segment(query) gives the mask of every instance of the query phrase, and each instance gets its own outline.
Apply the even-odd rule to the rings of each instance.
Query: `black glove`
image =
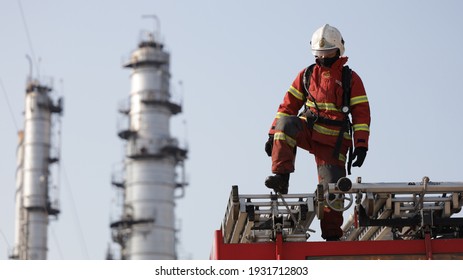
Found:
[[[273,145],[274,135],[270,134],[268,139],[266,143],[265,144],[265,151],[270,158],[272,154]]]
[[[353,153],[353,157],[352,160],[356,160],[357,161],[353,162],[352,166],[357,167],[361,167],[366,157],[367,152],[367,148],[363,147],[358,147],[357,149],[356,147]]]

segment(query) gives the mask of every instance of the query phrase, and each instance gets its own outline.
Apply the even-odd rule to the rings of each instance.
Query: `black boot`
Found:
[[[336,237],[328,237],[327,236],[326,241],[340,241],[340,238]]]
[[[267,177],[265,181],[265,185],[269,188],[274,190],[275,192],[283,194],[287,194],[288,193],[289,181],[289,173],[284,173],[286,174],[276,174],[272,176]]]

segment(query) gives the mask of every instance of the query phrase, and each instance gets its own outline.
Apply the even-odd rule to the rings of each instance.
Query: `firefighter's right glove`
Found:
[[[352,165],[354,167],[361,167],[366,157],[367,152],[367,148],[363,147],[356,147],[353,153],[353,160],[355,160]]]
[[[273,145],[274,137],[274,135],[273,134],[269,134],[269,137],[266,143],[265,144],[265,151],[270,158],[272,154]]]

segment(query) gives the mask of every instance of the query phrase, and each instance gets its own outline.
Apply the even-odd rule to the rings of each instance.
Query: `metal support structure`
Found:
[[[426,176],[422,182],[392,183],[377,183],[365,184],[360,181],[354,185],[345,177],[336,184],[319,185],[315,194],[261,195],[242,195],[238,193],[238,187],[233,185],[221,229],[216,232],[211,259],[238,259],[261,260],[274,259],[278,260],[301,259],[463,259],[463,219],[451,216],[460,211],[463,204],[463,182],[431,182]],[[334,201],[329,201],[331,193],[342,199],[348,198],[351,203],[355,200],[355,212],[343,227],[344,235],[340,242],[321,242],[307,241],[310,224],[317,214],[319,220],[323,218],[323,207],[334,207]],[[346,210],[342,206],[336,210]]]
[[[278,195],[274,194],[260,195],[243,195],[238,193],[238,187],[233,185],[222,226],[222,230],[225,243],[249,243],[274,241],[280,233],[282,239],[289,242],[306,241],[309,236],[309,227],[315,216],[314,201],[314,195],[308,194],[298,194]]]
[[[458,213],[463,205],[463,182],[431,182],[427,176],[420,182],[384,183],[362,183],[360,178],[357,183],[353,184],[349,190],[341,191],[336,184],[330,184],[326,190],[330,193],[347,193],[354,194],[358,197],[355,213],[356,217],[351,217],[343,227],[344,233],[343,240],[355,240],[402,239],[423,239],[428,233],[434,238],[445,236],[450,237],[463,237],[463,218],[451,217],[454,213]],[[355,224],[358,219],[358,225]]]

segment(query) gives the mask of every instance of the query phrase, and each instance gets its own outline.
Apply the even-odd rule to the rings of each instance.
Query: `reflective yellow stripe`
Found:
[[[353,126],[353,130],[356,131],[365,131],[369,132],[370,131],[369,128],[368,124],[356,124],[354,125]]]
[[[330,129],[322,126],[318,124],[314,124],[314,125],[313,129],[319,133],[322,134],[332,136],[338,136],[339,134],[339,130]],[[350,140],[352,139],[350,135],[348,133],[344,133],[344,138]]]
[[[291,86],[288,91],[289,92],[295,97],[300,100],[304,100],[304,95],[302,93],[292,86]]]
[[[278,119],[283,116],[288,116],[290,115],[282,112],[277,112],[276,118]]]
[[[338,160],[339,159],[341,161],[346,162],[346,156],[340,153],[339,156]]]
[[[318,108],[322,110],[326,110],[340,112],[340,111],[336,106],[334,103],[318,103],[317,101],[317,104]],[[366,95],[362,96],[360,96],[352,98],[351,99],[351,106],[356,105],[362,103],[368,102],[368,99]],[[306,105],[309,107],[316,108],[315,103],[309,100],[307,100]]]
[[[350,102],[351,104],[351,106],[361,103],[369,102],[368,101],[368,99],[366,95],[362,95],[364,96],[359,96],[351,98]]]
[[[318,103],[317,101],[317,105],[320,110],[334,111],[339,112],[341,111],[338,109],[334,103]],[[309,100],[306,103],[307,106],[309,107],[316,108],[315,103]]]
[[[279,140],[286,141],[289,146],[293,147],[297,146],[295,145],[297,144],[295,139],[290,137],[282,132],[278,132],[274,134],[274,140]]]

